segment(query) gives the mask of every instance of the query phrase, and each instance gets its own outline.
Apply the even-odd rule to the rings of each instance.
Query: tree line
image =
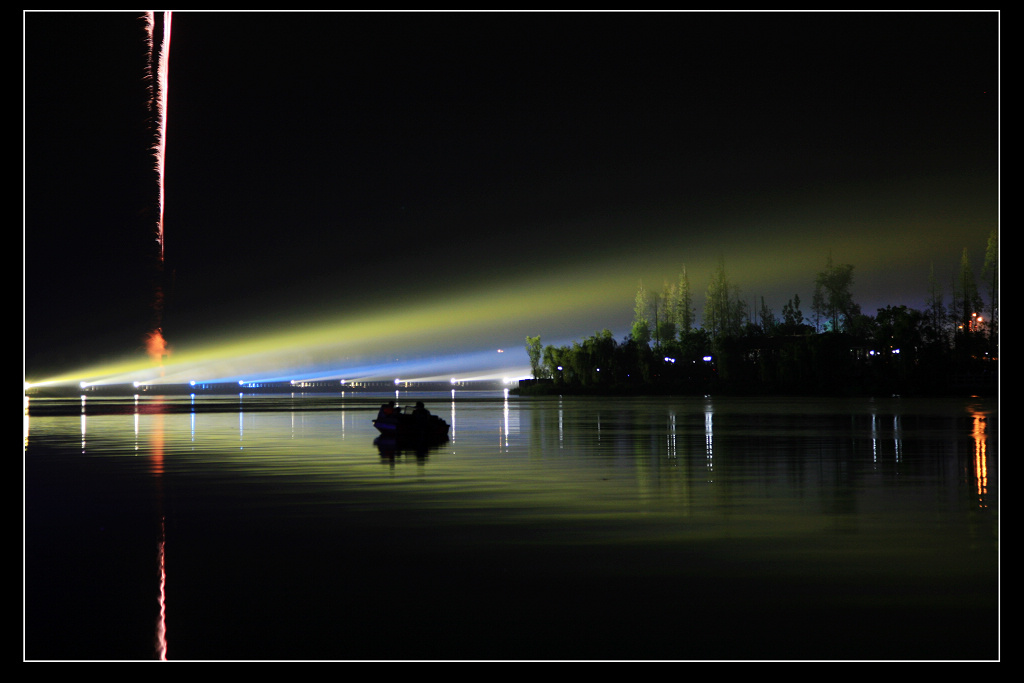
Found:
[[[641,282],[635,296],[632,324],[626,337],[618,342],[608,328],[565,346],[542,345],[540,336],[525,337],[534,382],[524,384],[527,391],[707,392],[711,391],[825,393],[923,393],[995,389],[998,375],[998,234],[994,230],[989,237],[979,286],[965,247],[959,267],[947,288],[939,285],[931,268],[925,310],[895,304],[878,309],[874,316],[863,313],[853,294],[854,265],[835,262],[829,253],[822,270],[815,275],[809,310],[797,293],[777,313],[762,298],[751,305],[729,278],[723,257],[716,263],[705,291],[702,313],[698,324],[695,292],[684,264],[676,282],[666,283],[660,291],[649,291]]]

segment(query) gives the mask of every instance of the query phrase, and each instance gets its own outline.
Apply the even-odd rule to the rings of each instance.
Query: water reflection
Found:
[[[442,448],[447,441],[428,443],[409,443],[390,437],[381,435],[372,441],[377,448],[382,461],[386,462],[393,466],[404,459],[412,457],[421,465],[426,462],[431,452],[437,451]]]
[[[713,450],[713,411],[712,406],[709,402],[704,411],[705,433],[706,463],[706,467],[708,475],[712,475],[714,467]]]
[[[499,443],[507,453],[510,449],[510,438],[519,434],[519,418],[518,403],[514,407],[510,407],[509,397],[506,390],[503,402],[502,415],[502,422],[499,428]]]
[[[167,660],[166,597],[166,530],[164,504],[164,491],[163,486],[165,470],[164,415],[161,405],[152,415],[152,425],[150,445],[151,474],[155,480],[156,490],[157,513],[159,517],[159,534],[157,563],[159,572],[158,605],[159,611],[156,626],[156,647],[157,659]],[[136,409],[135,418],[137,431],[139,413]]]
[[[986,426],[986,415],[975,412],[973,416],[973,425],[972,436],[974,440],[974,462],[975,477],[977,484],[978,507],[987,508],[988,472]]]
[[[140,403],[140,398],[137,394],[133,399],[133,409],[132,414],[134,442],[134,452],[138,455],[148,455],[149,473],[155,487],[155,496],[156,512],[159,522],[156,565],[157,569],[157,604],[158,612],[156,620],[154,645],[157,659],[165,661],[167,657],[166,592],[167,584],[166,561],[166,523],[164,507],[165,443],[165,415],[167,405],[162,397],[157,397],[152,401]],[[148,431],[149,439],[144,441],[139,434],[144,430]],[[140,424],[144,414],[147,421],[145,428]],[[85,402],[83,398],[83,413],[85,408]]]
[[[874,462],[878,463],[880,451],[883,446],[883,430],[880,420],[882,419],[877,412],[877,408],[872,405],[871,420],[871,430],[872,458]],[[903,457],[902,438],[901,417],[899,413],[895,413],[891,416],[892,422],[892,439],[894,451],[893,461],[899,465]]]
[[[86,451],[87,417],[86,418],[85,401],[84,395],[82,398],[82,404],[80,421],[81,443],[81,452],[85,453]]]
[[[668,434],[666,438],[666,443],[667,457],[674,459],[677,457],[676,444],[676,416],[674,411],[669,411],[669,419]]]
[[[559,396],[558,405],[558,444],[561,449],[564,445],[564,415],[562,398]]]
[[[683,613],[723,631],[737,628],[744,645],[777,632],[768,615],[795,612],[818,627],[775,637],[779,652],[801,655],[801,641],[830,646],[872,634],[866,653],[911,633],[935,653],[978,623],[973,616],[992,601],[997,495],[997,409],[936,403],[690,399],[634,400],[459,398],[444,391],[438,407],[450,402],[451,441],[425,449],[377,439],[371,421],[380,401],[346,398],[190,397],[176,401],[70,402],[59,415],[38,411],[26,420],[27,538],[33,552],[26,574],[48,578],[27,600],[27,611],[46,613],[50,594],[66,599],[67,578],[54,567],[91,564],[121,580],[133,548],[146,555],[145,586],[137,599],[150,641],[156,616],[156,657],[167,658],[170,631],[174,657],[253,655],[302,653],[329,658],[380,653],[386,645],[365,634],[363,621],[391,619],[438,630],[434,648],[467,639],[478,647],[490,628],[497,653],[503,643],[548,643],[571,622],[581,631],[572,643],[603,642],[612,657],[621,642],[667,658],[694,656],[680,638],[623,635],[601,640],[602,618],[656,621]],[[390,567],[422,568],[429,578],[414,591],[366,591]],[[134,602],[113,579],[93,591],[115,594],[119,611]],[[141,528],[117,535],[107,531],[128,518]],[[66,551],[50,539],[83,538]],[[25,639],[37,650],[42,637],[35,626]],[[370,651],[333,650],[356,640]],[[104,628],[115,634],[126,627],[114,618]],[[928,637],[894,626],[909,621]],[[153,535],[157,536],[157,574],[153,573]],[[552,603],[572,607],[550,617]],[[481,617],[481,603],[498,606]],[[699,626],[679,626],[697,637]]]
[[[166,571],[166,519],[161,515],[160,524],[160,538],[158,554],[159,572],[159,616],[157,622],[156,642],[157,658],[162,661],[167,661],[166,614],[166,582],[167,578]]]
[[[456,438],[456,402],[455,389],[451,389],[451,403],[449,423],[450,427],[450,435],[453,442]]]
[[[902,435],[901,418],[899,414],[895,414],[893,417],[893,437],[896,461],[899,462],[903,460]]]

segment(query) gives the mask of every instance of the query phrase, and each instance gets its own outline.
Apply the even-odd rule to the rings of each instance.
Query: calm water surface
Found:
[[[25,417],[25,658],[45,659],[998,659],[998,404],[996,400],[659,398],[639,399],[522,398],[467,393],[400,396],[408,404],[420,399],[452,425],[450,442],[416,453],[378,443],[371,421],[385,396],[333,395],[31,399]]]

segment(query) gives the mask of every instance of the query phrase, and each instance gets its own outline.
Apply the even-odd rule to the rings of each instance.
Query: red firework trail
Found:
[[[168,77],[172,11],[163,12],[162,32],[158,50],[156,41],[157,28],[155,12],[149,11],[145,15],[148,44],[148,76],[151,94],[150,107],[155,116],[156,130],[153,149],[158,182],[158,206],[157,239],[159,250],[157,270],[158,281],[156,285],[153,305],[154,315],[153,330],[147,335],[146,350],[156,363],[162,366],[164,357],[169,353],[162,331],[163,315],[163,295],[162,280],[165,246],[164,235],[165,175],[167,125]]]
[[[152,85],[152,94],[151,107],[156,115],[156,138],[153,148],[158,179],[159,214],[157,228],[157,237],[160,248],[159,258],[162,263],[164,256],[164,183],[166,151],[169,51],[170,46],[172,11],[163,12],[163,26],[161,43],[157,51],[155,36],[156,32],[156,20],[155,13],[151,11],[146,13],[146,20],[149,50],[149,75]]]

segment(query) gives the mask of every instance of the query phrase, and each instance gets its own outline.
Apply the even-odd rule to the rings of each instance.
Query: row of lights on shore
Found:
[[[405,380],[396,377],[393,382],[396,387],[400,387],[403,383],[407,385],[417,382],[419,380]],[[290,384],[294,386],[308,386],[313,383],[302,380],[291,380]],[[240,387],[257,385],[260,383],[244,380],[237,380]],[[455,386],[467,380],[460,380],[454,377],[450,379],[450,385]],[[514,384],[517,380],[504,376],[502,384]],[[148,386],[146,383],[137,381],[132,383],[135,388]],[[663,361],[674,364],[677,359],[666,356]],[[871,350],[867,354],[871,356],[881,355],[881,351]],[[713,358],[710,354],[701,358],[705,362],[712,362]],[[894,348],[889,351],[894,355],[900,355],[900,348]],[[85,389],[92,385],[82,380],[80,387]],[[342,378],[338,383],[344,387],[348,381]],[[978,325],[982,322],[982,318],[974,313]],[[188,382],[193,388],[197,383],[194,379]],[[557,370],[562,371],[564,366],[558,366]],[[970,329],[975,329],[973,321]]]

